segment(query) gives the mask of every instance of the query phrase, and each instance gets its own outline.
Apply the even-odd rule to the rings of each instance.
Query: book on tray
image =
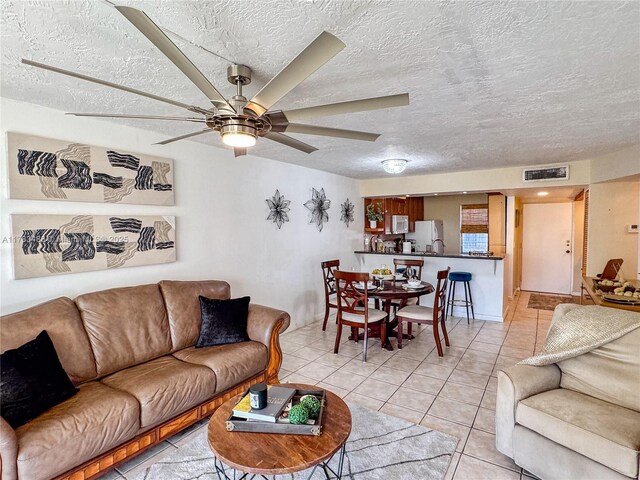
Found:
[[[255,420],[275,423],[284,409],[288,406],[292,398],[296,392],[296,389],[278,386],[267,386],[267,392],[268,398],[266,407],[259,410],[252,408],[250,404],[250,396],[248,392],[236,405],[233,409],[233,416],[250,420]]]

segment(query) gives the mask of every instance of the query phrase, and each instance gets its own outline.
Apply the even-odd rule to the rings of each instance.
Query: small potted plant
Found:
[[[375,229],[378,221],[383,221],[383,216],[381,207],[379,203],[371,202],[366,208],[366,215],[370,223],[370,228]],[[376,208],[377,205],[377,210]]]

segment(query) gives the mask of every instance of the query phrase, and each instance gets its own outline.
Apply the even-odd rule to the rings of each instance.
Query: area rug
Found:
[[[379,479],[412,480],[439,480],[443,479],[453,456],[458,440],[452,436],[352,404],[348,404],[352,414],[352,432],[348,440],[342,478],[352,480],[360,479],[375,480]],[[214,457],[208,445],[205,428],[201,434],[191,442],[181,447],[173,454],[164,458],[134,478],[138,480],[217,480],[214,465]],[[308,478],[309,470],[292,475],[281,475],[272,478],[296,480]],[[323,470],[317,468],[312,479],[322,479],[326,478]],[[334,457],[329,464],[333,469],[337,470],[338,459]],[[233,471],[229,470],[227,474],[233,479]]]
[[[547,310],[553,311],[557,305],[564,303],[579,303],[579,297],[560,295],[545,294],[531,293],[529,299],[527,308]]]

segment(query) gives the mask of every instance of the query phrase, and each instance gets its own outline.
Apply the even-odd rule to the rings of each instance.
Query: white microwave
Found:
[[[409,232],[409,219],[408,215],[392,215],[392,234],[404,234]]]

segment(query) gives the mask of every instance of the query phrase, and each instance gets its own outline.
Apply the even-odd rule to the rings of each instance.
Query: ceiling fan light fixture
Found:
[[[223,126],[221,129],[221,134],[223,143],[229,146],[242,148],[251,147],[256,145],[257,129],[251,126],[244,124],[231,123]]]
[[[387,173],[394,174],[398,174],[403,172],[406,168],[407,160],[403,159],[388,159],[381,162],[383,168]]]
[[[256,143],[256,137],[252,135],[244,133],[227,133],[222,135],[222,139],[225,144],[229,146],[236,147],[253,147]]]

